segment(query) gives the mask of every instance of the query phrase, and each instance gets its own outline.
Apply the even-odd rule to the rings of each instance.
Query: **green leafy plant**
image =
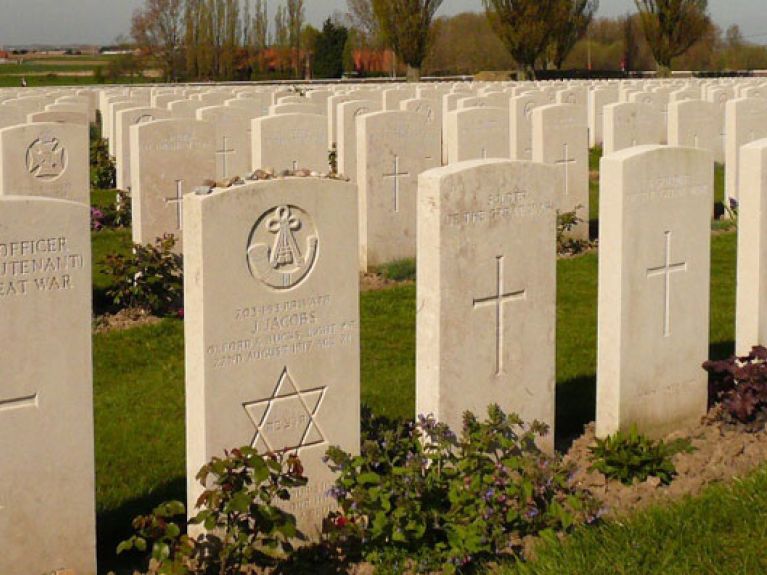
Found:
[[[747,356],[733,356],[723,361],[707,361],[703,366],[709,374],[711,396],[722,404],[728,416],[742,423],[748,423],[754,421],[760,414],[764,415],[767,410],[767,348],[760,346],[755,346]]]
[[[183,276],[182,257],[173,251],[176,241],[174,235],[166,235],[157,239],[154,245],[146,245],[134,244],[133,252],[130,256],[118,255],[111,255],[106,258],[103,273],[113,278],[111,286],[107,291],[107,296],[111,298],[114,305],[119,308],[136,308],[158,315],[166,315],[180,310],[183,304]]]
[[[408,258],[387,263],[380,267],[380,271],[384,278],[388,280],[400,282],[405,281],[415,281],[417,268],[416,259]]]
[[[331,494],[337,499],[340,511],[330,516],[330,538],[352,555],[356,554],[378,566],[380,572],[441,570],[446,573],[461,572],[479,560],[514,551],[514,544],[526,535],[568,530],[577,523],[595,521],[599,507],[591,496],[570,483],[570,468],[557,457],[546,455],[536,445],[536,439],[547,434],[547,426],[537,422],[526,427],[516,415],[507,415],[497,406],[490,406],[487,421],[481,422],[469,412],[465,415],[460,438],[430,417],[420,417],[418,421],[400,424],[364,440],[360,455],[354,456],[333,447],[326,453],[330,466],[339,475]]]
[[[149,552],[148,573],[152,575],[238,575],[255,572],[257,568],[273,566],[294,551],[293,541],[305,538],[297,529],[295,517],[277,505],[290,499],[290,489],[307,485],[301,463],[297,456],[283,453],[261,456],[250,446],[226,452],[223,458],[215,457],[195,477],[205,489],[197,502],[198,514],[189,520],[188,525],[205,528],[197,537],[186,533],[185,506],[179,502],[168,502],[157,507],[151,515],[137,517],[132,523],[137,534],[118,545],[118,553],[134,550],[144,553]]]
[[[91,229],[94,231],[100,231],[106,228],[111,229],[117,229],[131,226],[132,213],[130,196],[128,192],[121,190],[115,190],[116,196],[115,202],[107,206],[103,206],[99,208],[91,207]]]
[[[110,157],[107,139],[97,138],[91,141],[90,148],[91,187],[95,189],[111,189],[115,187],[116,183],[116,169],[114,160]]]
[[[668,443],[661,440],[652,440],[638,432],[637,427],[633,426],[628,433],[620,431],[603,439],[597,439],[595,445],[590,448],[592,463],[590,470],[598,471],[610,479],[616,479],[629,486],[636,481],[643,482],[649,477],[656,477],[664,484],[670,484],[676,474],[676,469],[672,461],[673,456],[682,452],[692,452],[689,440],[681,439]]]
[[[557,213],[557,232],[556,236],[557,242],[557,250],[559,254],[568,254],[572,255],[581,253],[589,246],[588,242],[571,238],[568,234],[576,227],[585,221],[577,215],[577,211],[583,207],[579,205],[572,211]]]

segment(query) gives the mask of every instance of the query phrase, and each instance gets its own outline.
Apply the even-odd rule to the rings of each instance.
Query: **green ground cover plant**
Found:
[[[645,481],[650,477],[655,477],[663,484],[670,484],[677,472],[672,460],[673,456],[681,452],[688,452],[692,449],[689,441],[682,439],[668,443],[661,440],[653,440],[638,432],[635,426],[627,432],[620,431],[603,439],[597,438],[595,445],[590,448],[592,463],[590,469],[600,472],[608,479],[615,479],[626,485]]]

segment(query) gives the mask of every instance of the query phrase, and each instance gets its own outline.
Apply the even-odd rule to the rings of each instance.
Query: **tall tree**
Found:
[[[313,61],[313,76],[319,78],[339,78],[343,75],[344,69],[344,49],[347,41],[348,31],[345,27],[336,25],[328,18],[324,23],[322,31],[316,38]]]
[[[380,30],[378,21],[373,7],[372,0],[347,0],[347,13],[346,17],[349,24],[352,28],[356,29],[361,38],[361,43],[369,45],[374,44],[380,39]]]
[[[559,0],[483,0],[488,18],[492,26],[520,67],[523,77],[535,77],[535,64],[546,50],[552,37],[553,29],[552,23],[555,18]]]
[[[178,78],[181,61],[181,49],[184,38],[184,0],[146,0],[144,7],[136,10],[133,15],[131,33],[137,44],[152,53],[161,63],[166,80],[175,82]]]
[[[420,71],[423,62],[426,57],[430,39],[433,19],[443,0],[372,0],[373,10],[383,37],[387,43],[407,66],[407,73],[408,81],[418,81],[420,77]]]
[[[659,73],[666,75],[670,74],[672,59],[685,53],[701,38],[711,25],[707,12],[707,0],[635,0],[644,32],[649,45],[657,64]]]
[[[636,69],[639,49],[636,35],[634,17],[630,15],[626,15],[621,21],[623,37],[623,57],[622,66],[624,71],[632,71]]]
[[[253,37],[252,42],[253,46],[259,51],[265,49],[269,43],[269,36],[268,6],[266,0],[256,0],[252,26],[252,33]]]
[[[295,77],[300,79],[303,69],[302,63],[303,61],[301,51],[301,34],[305,18],[304,7],[304,0],[287,0],[287,10],[289,41],[290,47],[294,55]]]
[[[274,33],[274,44],[280,47],[287,47],[289,44],[289,37],[287,13],[283,6],[278,6],[275,14],[274,25],[275,28]]]
[[[555,16],[552,22],[552,35],[549,47],[550,60],[557,69],[561,69],[566,59],[578,41],[585,36],[599,6],[599,0],[559,0],[555,9]]]

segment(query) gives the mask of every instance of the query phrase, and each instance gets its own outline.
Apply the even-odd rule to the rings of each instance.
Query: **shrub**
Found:
[[[183,304],[183,269],[181,256],[173,252],[176,242],[174,235],[167,235],[157,239],[155,245],[145,245],[135,244],[131,256],[111,255],[106,258],[103,273],[113,278],[112,286],[106,292],[117,308],[137,308],[156,315],[166,315],[179,310]]]
[[[585,220],[577,216],[577,210],[583,207],[579,205],[573,211],[557,213],[557,250],[559,254],[569,254],[574,255],[582,252],[589,246],[588,242],[571,238],[568,235],[573,229]]]
[[[635,481],[644,482],[651,476],[656,477],[664,484],[669,484],[677,473],[671,458],[677,453],[693,451],[689,441],[681,439],[667,444],[661,440],[654,441],[639,433],[634,425],[628,433],[619,432],[604,439],[597,439],[596,445],[590,448],[593,465],[589,469],[598,471],[610,479],[616,479],[627,485],[631,485]]]
[[[295,517],[275,504],[290,499],[290,488],[306,486],[307,482],[299,459],[293,455],[260,455],[250,446],[226,452],[224,458],[215,458],[200,470],[196,478],[205,489],[197,502],[198,515],[189,520],[189,525],[204,527],[205,531],[195,538],[185,533],[185,506],[179,502],[165,503],[157,507],[151,515],[137,517],[132,523],[137,534],[118,545],[117,554],[132,550],[150,552],[149,573],[165,575],[205,575],[209,573],[236,575],[255,572],[252,568],[271,566],[294,550],[292,540],[304,538],[297,529]]]
[[[327,455],[331,468],[339,474],[332,492],[341,510],[330,518],[330,536],[352,556],[357,554],[392,573],[407,569],[423,572],[440,569],[447,573],[454,573],[479,560],[513,551],[513,545],[528,535],[567,530],[578,522],[595,520],[597,504],[588,493],[576,489],[570,482],[570,469],[559,458],[546,455],[536,447],[535,440],[549,431],[545,425],[535,422],[527,428],[516,415],[505,415],[498,406],[491,406],[483,423],[467,412],[460,438],[430,417],[420,417],[417,423],[404,423],[363,441],[361,455],[354,456],[332,447]]]
[[[117,229],[120,228],[131,227],[132,209],[130,196],[128,192],[120,190],[116,190],[116,195],[115,202],[108,206],[94,207],[91,208],[91,227],[93,231],[100,231],[105,228]]]
[[[95,189],[111,189],[115,187],[116,183],[116,169],[115,164],[109,153],[108,144],[105,139],[99,138],[91,141],[90,148],[91,187]]]
[[[734,356],[722,361],[708,361],[702,365],[709,374],[710,385],[712,398],[720,402],[728,415],[739,422],[746,423],[753,421],[758,414],[764,414],[767,409],[767,348],[756,345],[748,355],[740,357]]]

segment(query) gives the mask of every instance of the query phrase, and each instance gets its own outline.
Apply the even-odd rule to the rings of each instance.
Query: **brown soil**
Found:
[[[687,495],[696,496],[708,484],[744,476],[767,461],[767,427],[762,423],[756,426],[747,427],[727,423],[718,418],[718,411],[712,411],[699,425],[670,434],[665,439],[671,441],[680,438],[689,438],[694,449],[693,453],[681,453],[674,456],[673,461],[678,474],[668,487],[661,485],[658,479],[651,477],[645,482],[626,486],[617,481],[606,482],[602,473],[587,471],[591,464],[589,447],[594,444],[594,425],[589,423],[583,436],[574,442],[565,459],[576,462],[578,468],[574,478],[604,503],[609,519],[655,504],[678,499]]]
[[[145,325],[151,325],[159,322],[160,318],[152,315],[141,309],[124,309],[115,314],[106,314],[95,318],[94,323],[94,333],[99,334],[122,330]]]
[[[398,286],[413,284],[415,282],[409,281],[397,281],[385,278],[382,274],[374,273],[366,273],[360,275],[360,290],[363,292],[381,290]]]

